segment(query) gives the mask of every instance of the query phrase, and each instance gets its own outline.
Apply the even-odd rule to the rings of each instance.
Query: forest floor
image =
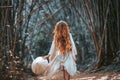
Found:
[[[77,72],[75,76],[73,78],[72,76],[70,80],[120,80],[120,72],[98,72],[94,73],[82,72],[84,73],[80,72]],[[64,80],[63,77],[62,72],[60,72],[56,74],[52,77],[52,80]],[[44,78],[46,77],[44,76],[31,76],[33,77],[29,77],[28,80],[48,80]]]
[[[106,67],[102,67],[98,69],[85,71],[80,71],[82,70],[78,71],[77,72],[75,75],[76,76],[71,77],[71,79],[69,80],[120,80],[120,63],[115,63]],[[62,71],[58,73],[57,72],[54,76],[53,74],[52,80],[64,80],[63,77],[63,72]],[[27,79],[30,80],[48,80],[44,78],[46,77],[44,76],[39,76],[41,75],[37,76],[31,76]]]

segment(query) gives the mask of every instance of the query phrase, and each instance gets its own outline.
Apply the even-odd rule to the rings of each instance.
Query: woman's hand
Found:
[[[42,57],[45,59],[48,59],[50,55],[49,54]]]

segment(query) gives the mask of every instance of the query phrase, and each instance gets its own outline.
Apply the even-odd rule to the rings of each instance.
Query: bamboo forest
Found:
[[[0,0],[0,80],[120,80],[120,0]],[[44,58],[50,51],[51,45],[54,38],[55,31],[54,33],[55,24],[61,20],[67,23],[75,45],[77,53],[76,56],[76,61],[69,62],[68,64],[73,64],[73,62],[77,65],[75,65],[76,72],[72,77],[70,74],[70,79],[65,79],[64,72],[61,66],[58,72],[54,74],[48,79],[45,77],[49,77],[43,73],[49,69],[48,65],[55,66],[50,64],[53,62]],[[35,63],[33,62],[38,59],[38,62]],[[65,67],[63,62],[63,69]],[[69,71],[68,74],[69,76]]]

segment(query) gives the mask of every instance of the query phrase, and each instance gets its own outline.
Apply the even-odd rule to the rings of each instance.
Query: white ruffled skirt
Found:
[[[64,68],[71,76],[75,76],[73,75],[75,74],[77,70],[76,65],[73,54],[71,53],[69,53],[63,56],[64,55],[56,55],[52,61],[48,64],[48,67],[47,67],[45,72],[48,76],[48,78],[52,77],[52,74],[53,76],[56,72],[60,71],[62,66],[64,66]]]

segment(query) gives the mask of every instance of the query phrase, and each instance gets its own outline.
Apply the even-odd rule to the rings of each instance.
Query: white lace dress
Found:
[[[70,39],[72,43],[72,51],[68,52],[64,55],[60,55],[60,51],[55,48],[54,40],[52,43],[49,53],[50,57],[49,56],[50,63],[48,64],[48,68],[46,70],[46,74],[47,74],[49,78],[54,74],[59,71],[60,71],[61,67],[61,65],[63,65],[65,70],[72,76],[76,73],[77,70],[75,61],[76,59],[75,55],[77,55],[77,53],[75,45],[71,34],[70,35]]]

